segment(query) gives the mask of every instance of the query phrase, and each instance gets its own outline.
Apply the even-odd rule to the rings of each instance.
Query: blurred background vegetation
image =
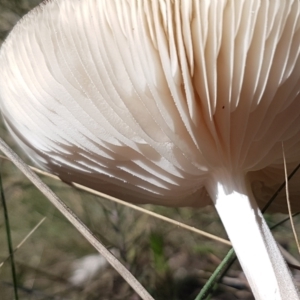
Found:
[[[15,266],[17,274],[19,299],[130,299],[135,300],[140,299],[123,279],[109,266],[103,260],[90,245],[49,202],[21,173],[10,161],[0,160],[0,168],[9,216],[14,249],[44,217],[44,221],[15,253]],[[210,240],[199,235],[169,224],[115,203],[76,190],[63,183],[47,178],[42,178],[65,202],[107,247],[111,249],[115,254],[157,300],[162,299],[193,300],[229,249],[226,245]],[[213,207],[207,207],[200,210],[185,208],[176,209],[147,205],[146,208],[176,220],[225,238],[226,234]],[[217,287],[210,299],[253,299],[239,266],[236,262]],[[28,11],[41,2],[40,0],[0,0],[0,45],[15,23]],[[0,211],[0,299],[14,299],[10,260],[8,258],[8,249],[2,205]],[[276,239],[297,258],[297,251],[289,223],[287,222],[275,230]],[[1,124],[0,135],[26,160]],[[285,217],[277,214],[267,216],[269,223],[273,224]],[[295,219],[295,226],[299,225],[299,219]]]

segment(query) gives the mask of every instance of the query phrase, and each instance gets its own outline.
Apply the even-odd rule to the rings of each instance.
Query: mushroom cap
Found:
[[[216,170],[225,169],[236,176],[247,176],[259,203],[264,203],[266,189],[273,190],[284,179],[282,146],[284,142],[286,161],[291,168],[300,160],[300,63],[299,54],[300,34],[299,1],[260,1],[250,0],[172,1],[54,0],[47,1],[32,11],[17,24],[0,50],[0,104],[5,123],[17,141],[33,161],[41,167],[58,175],[64,180],[77,182],[133,202],[180,206],[198,206],[207,204],[210,200],[205,188],[207,180]],[[296,183],[292,195],[300,194]],[[279,203],[276,207],[279,211],[287,205]]]

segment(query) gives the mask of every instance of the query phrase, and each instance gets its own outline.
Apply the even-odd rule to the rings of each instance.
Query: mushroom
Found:
[[[18,143],[37,165],[58,175],[66,181],[74,181],[133,202],[175,206],[203,206],[212,200],[220,216],[256,299],[300,299],[290,274],[259,208],[265,200],[264,192],[268,187],[271,191],[284,176],[282,161],[282,143],[284,143],[287,165],[292,168],[300,159],[300,67],[299,50],[300,36],[299,1],[206,0],[52,0],[40,5],[18,23],[2,46],[0,54],[0,84],[1,110],[7,127]],[[300,191],[296,184],[292,190],[299,195]],[[276,210],[280,210],[284,205],[277,204]],[[278,174],[274,178],[269,176],[272,172]]]

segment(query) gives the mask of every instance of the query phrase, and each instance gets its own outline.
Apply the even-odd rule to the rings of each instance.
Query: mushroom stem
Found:
[[[256,299],[300,299],[290,272],[282,256],[266,222],[252,194],[250,194],[245,183],[243,175],[239,176],[231,176],[225,172],[217,172],[207,184],[207,188],[214,202],[216,208],[234,248],[242,268],[252,289],[252,291]]]

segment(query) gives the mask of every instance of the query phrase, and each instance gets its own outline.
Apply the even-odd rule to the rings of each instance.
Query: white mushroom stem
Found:
[[[216,176],[209,182],[207,187],[214,201],[215,206],[223,223],[227,233],[232,243],[240,263],[251,287],[254,295],[256,299],[299,299],[299,295],[287,266],[268,227],[264,218],[255,201],[247,188],[243,178],[245,176],[230,176],[225,172],[218,172]]]

